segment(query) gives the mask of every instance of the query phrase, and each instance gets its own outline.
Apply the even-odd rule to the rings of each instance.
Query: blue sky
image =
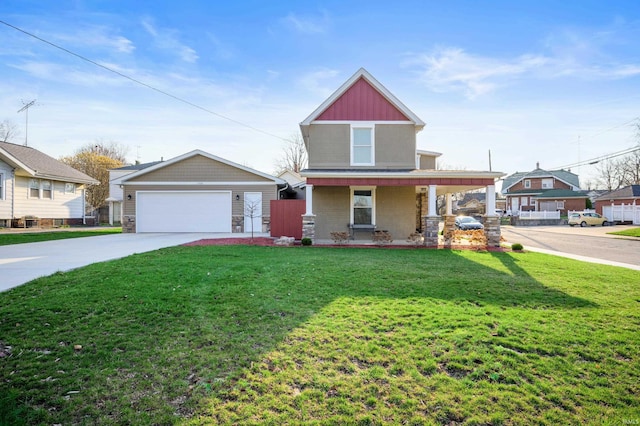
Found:
[[[28,144],[55,157],[72,154],[80,146],[97,140],[114,141],[129,147],[129,161],[156,161],[199,149],[266,172],[272,172],[288,137],[299,131],[298,124],[360,67],[364,67],[428,124],[418,135],[418,148],[442,153],[441,163],[450,169],[487,170],[490,149],[493,169],[509,173],[541,167],[551,169],[633,147],[637,142],[632,124],[640,115],[640,2],[636,1],[379,1],[233,1],[51,1],[5,0],[0,3],[1,20],[148,85],[202,107],[203,111],[98,67],[0,23],[0,120],[9,119],[21,128],[18,143],[24,142],[25,113],[17,113],[24,103],[37,98],[37,104],[29,110]],[[580,173],[583,185],[595,176],[594,165],[571,169]],[[225,119],[221,115],[254,127],[257,131]]]

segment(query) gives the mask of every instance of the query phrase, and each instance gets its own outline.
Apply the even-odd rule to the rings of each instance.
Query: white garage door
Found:
[[[136,232],[231,232],[231,191],[139,191],[136,195]]]

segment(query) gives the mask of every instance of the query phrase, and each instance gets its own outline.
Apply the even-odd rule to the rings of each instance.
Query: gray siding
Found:
[[[416,144],[416,133],[414,124],[375,124],[375,166],[355,167],[350,165],[350,124],[346,124],[313,124],[309,127],[308,146],[309,169],[365,169],[369,168],[384,169],[415,169]]]

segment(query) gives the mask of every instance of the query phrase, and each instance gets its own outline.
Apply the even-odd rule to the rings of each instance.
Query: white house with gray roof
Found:
[[[0,142],[0,227],[25,226],[35,225],[42,226],[54,226],[83,224],[85,209],[85,189],[87,185],[100,184],[97,180],[31,147],[4,142]]]

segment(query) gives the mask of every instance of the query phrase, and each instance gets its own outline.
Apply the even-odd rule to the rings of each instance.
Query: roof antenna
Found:
[[[25,141],[24,146],[28,146],[28,112],[29,108],[35,105],[36,100],[35,99],[31,101],[27,103],[26,104],[23,100],[22,102],[24,106],[16,112],[19,113],[25,111],[26,122],[25,123]]]

